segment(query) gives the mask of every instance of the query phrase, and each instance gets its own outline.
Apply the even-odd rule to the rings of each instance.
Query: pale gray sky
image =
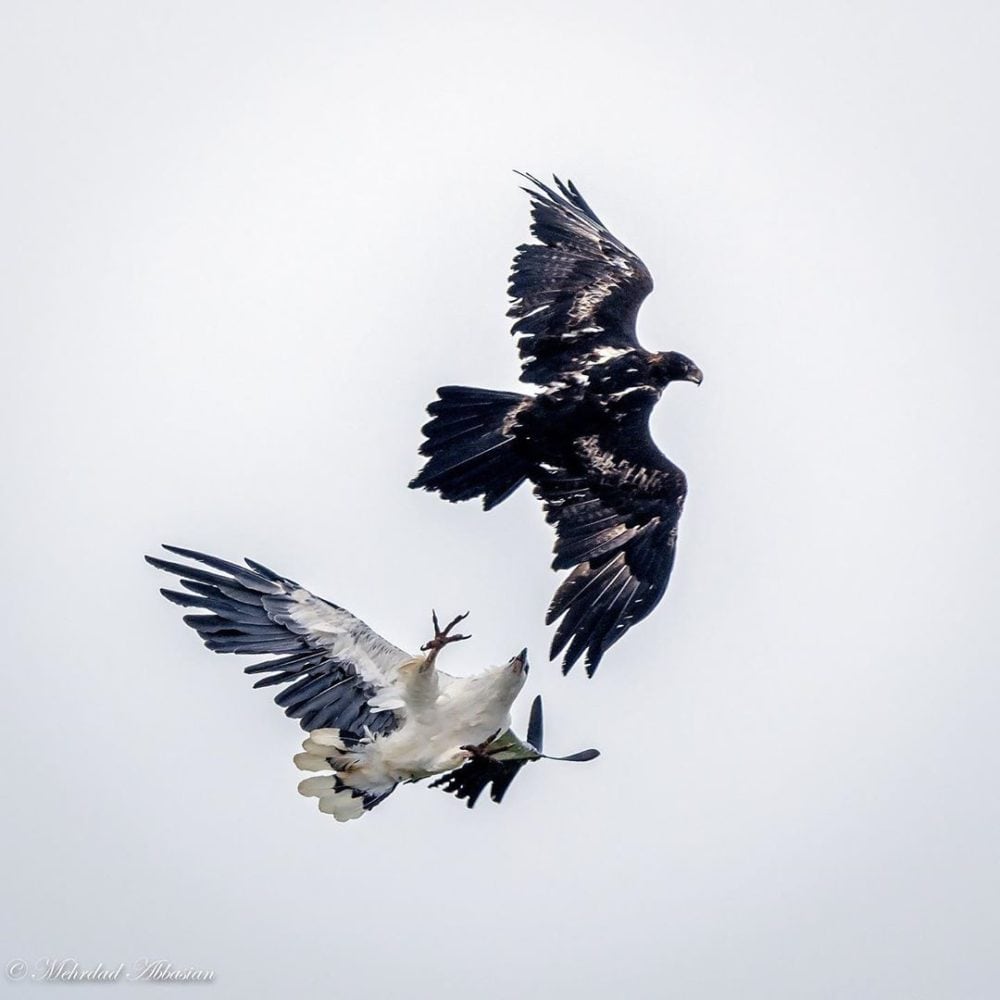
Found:
[[[216,970],[212,997],[293,996],[311,987],[330,997],[625,997],[964,1000],[995,996],[998,978],[997,642],[998,194],[996,7],[986,3],[512,3],[7,3],[0,10],[2,351],[4,628],[2,961],[70,957],[89,964],[156,958]],[[646,346],[686,352],[705,370],[705,385],[671,387],[653,417],[654,435],[691,481],[674,577],[665,602],[608,655],[593,682],[546,663],[550,532],[526,491],[489,514],[409,491],[425,404],[441,382],[514,388],[518,365],[504,314],[507,267],[529,217],[513,168],[569,175],[612,229],[644,258],[658,283],[639,320]],[[498,809],[486,801],[472,813],[438,791],[407,787],[361,822],[338,827],[295,793],[298,728],[239,672],[244,661],[210,655],[156,592],[164,581],[140,559],[162,540],[264,561],[350,609],[407,648],[427,639],[431,604],[445,615],[470,608],[474,640],[444,654],[458,671],[503,661],[527,643],[535,662],[518,718],[544,692],[552,752],[601,747],[597,763],[531,767]],[[79,996],[146,994],[121,984],[79,989]]]

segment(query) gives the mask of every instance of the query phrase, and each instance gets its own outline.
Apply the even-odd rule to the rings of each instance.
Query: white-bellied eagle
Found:
[[[472,805],[487,786],[498,803],[524,763],[542,758],[542,701],[534,699],[526,741],[510,731],[510,708],[524,684],[529,667],[525,649],[504,664],[469,677],[455,677],[437,669],[436,659],[443,646],[469,637],[450,632],[466,615],[459,616],[442,629],[433,615],[435,634],[416,657],[394,646],[349,612],[318,597],[296,583],[247,558],[244,566],[191,550],[164,545],[169,552],[211,568],[215,572],[146,555],[152,566],[178,576],[185,591],[160,590],[170,602],[208,612],[183,617],[213,651],[276,657],[245,667],[245,673],[264,675],[254,687],[290,684],[273,699],[309,733],[294,761],[301,770],[326,773],[307,778],[298,785],[301,794],[318,797],[319,809],[341,821],[358,818],[386,798],[400,784],[443,774],[435,783]],[[590,749],[557,760],[591,760],[599,754]]]
[[[511,315],[522,363],[521,380],[543,387],[534,396],[460,386],[439,387],[420,451],[428,460],[409,486],[438,492],[445,500],[458,501],[482,496],[485,510],[502,502],[527,478],[557,533],[553,570],[572,569],[548,608],[547,625],[561,618],[549,653],[553,659],[565,649],[564,673],[585,653],[586,672],[592,676],[607,649],[655,607],[666,590],[674,560],[678,523],[686,494],[686,476],[653,444],[648,425],[650,412],[670,381],[702,382],[702,371],[688,358],[676,352],[652,353],[641,347],[635,334],[638,310],[654,284],[644,263],[606,228],[574,186],[555,178],[556,191],[527,174],[531,184],[532,234],[539,242],[518,246],[510,279]]]

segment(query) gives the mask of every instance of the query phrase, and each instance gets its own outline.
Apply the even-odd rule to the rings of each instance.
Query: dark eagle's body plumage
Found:
[[[553,657],[565,650],[564,671],[585,654],[588,673],[593,673],[605,651],[634,623],[647,616],[665,592],[673,564],[677,527],[686,494],[686,476],[653,444],[648,425],[651,410],[669,381],[701,381],[701,373],[690,360],[677,353],[654,354],[640,347],[635,332],[637,310],[654,285],[645,265],[607,230],[573,186],[556,181],[558,192],[530,177],[534,243],[518,247],[510,282],[512,327],[523,362],[522,380],[543,387],[533,396],[456,386],[443,387],[430,407],[421,453],[429,459],[411,486],[434,490],[452,502],[481,496],[487,510],[507,497],[528,478],[557,533],[553,568],[573,570],[555,594],[547,616],[548,623],[561,619],[551,648]]]

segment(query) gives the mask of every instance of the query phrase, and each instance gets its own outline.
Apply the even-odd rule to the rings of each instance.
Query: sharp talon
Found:
[[[469,639],[472,636],[463,634],[449,635],[452,629],[469,615],[469,611],[458,615],[442,630],[436,612],[432,609],[432,618],[435,634],[433,638],[421,646],[420,650],[424,652],[438,650],[453,642]]]
[[[488,748],[500,734],[502,730],[498,730],[480,744],[476,745],[464,745],[459,748],[469,753],[474,758],[490,758],[492,755]]]
[[[448,636],[452,629],[469,615],[467,611],[466,613],[458,615],[450,621],[443,631],[438,633],[443,636]]]

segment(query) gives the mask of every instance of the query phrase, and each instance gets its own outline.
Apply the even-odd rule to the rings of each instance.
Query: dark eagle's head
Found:
[[[652,356],[651,363],[651,368],[657,383],[661,388],[674,381],[686,381],[701,385],[703,378],[703,373],[693,361],[679,352],[664,352]]]

